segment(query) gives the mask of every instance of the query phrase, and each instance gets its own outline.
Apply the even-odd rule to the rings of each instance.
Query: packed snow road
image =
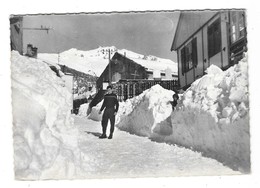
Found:
[[[204,157],[199,153],[183,148],[177,146],[154,142],[147,138],[134,135],[115,129],[113,140],[105,139],[99,139],[98,137],[101,131],[101,127],[100,123],[83,117],[75,116],[75,125],[78,126],[80,134],[79,141],[79,147],[81,151],[82,169],[85,173],[85,178],[99,178],[138,177],[179,176],[202,175],[217,175],[240,174],[234,171],[229,168],[224,166],[216,160]],[[109,125],[107,131],[109,133]]]

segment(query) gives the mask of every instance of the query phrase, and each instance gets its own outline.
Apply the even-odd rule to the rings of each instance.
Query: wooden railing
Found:
[[[178,80],[120,80],[119,82],[112,84],[113,88],[117,95],[119,101],[124,101],[130,98],[132,98],[136,96],[141,94],[144,90],[148,89],[157,84],[158,84],[164,88],[170,90],[178,90],[179,86],[178,84]]]

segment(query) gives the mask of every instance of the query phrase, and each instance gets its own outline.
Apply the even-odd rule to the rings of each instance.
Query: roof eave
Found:
[[[177,26],[174,37],[171,48],[171,51],[176,51],[177,50],[176,45],[177,36],[179,32],[179,27],[180,23],[183,13],[181,12],[179,17]]]

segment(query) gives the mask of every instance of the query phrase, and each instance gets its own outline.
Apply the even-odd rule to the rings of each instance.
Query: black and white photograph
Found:
[[[244,7],[236,8],[178,9],[173,7],[166,10],[123,10],[116,9],[109,11],[48,12],[28,13],[13,12],[8,15],[9,33],[9,42],[10,98],[11,124],[9,125],[12,144],[7,148],[11,155],[13,179],[18,182],[42,182],[70,180],[77,181],[126,179],[125,185],[127,180],[147,178],[195,178],[226,177],[242,178],[253,175],[255,166],[252,147],[252,137],[256,137],[251,126],[253,97],[249,72],[251,68],[250,23],[250,11]]]
[[[11,40],[11,60],[14,150],[15,178],[29,180],[52,179],[154,177],[239,174],[250,173],[249,91],[248,92],[246,11],[242,10],[212,10],[109,13],[50,15],[14,15],[10,16]]]

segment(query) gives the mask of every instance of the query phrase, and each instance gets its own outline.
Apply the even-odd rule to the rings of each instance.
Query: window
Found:
[[[185,48],[184,46],[181,50],[181,60],[182,70],[182,74],[183,76],[186,71],[186,67],[185,56]]]
[[[165,73],[161,73],[161,76],[166,76],[166,74]]]
[[[217,19],[215,22],[208,27],[208,57],[210,58],[212,57],[221,51],[221,30],[220,19]]]
[[[230,17],[231,19],[231,42],[232,44],[239,40],[240,39],[245,36],[245,16],[244,11],[231,11]]]
[[[186,73],[187,72],[193,68],[197,66],[197,38],[194,38],[194,39],[182,48],[181,53],[182,72],[182,74]]]
[[[197,38],[196,38],[192,40],[192,61],[194,66],[197,67],[198,62],[197,55]]]

